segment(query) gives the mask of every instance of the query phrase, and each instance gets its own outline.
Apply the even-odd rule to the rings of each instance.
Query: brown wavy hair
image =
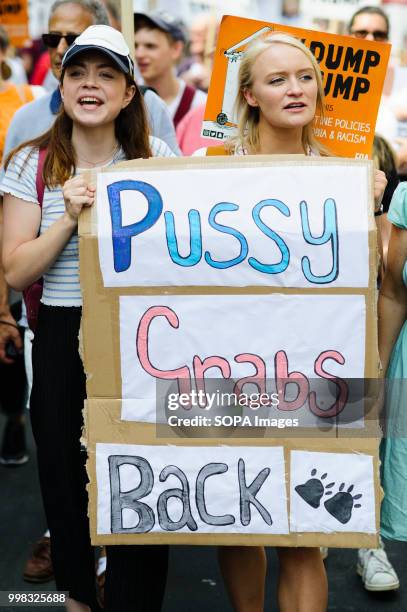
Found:
[[[71,140],[73,123],[62,105],[53,125],[47,132],[18,146],[10,152],[5,161],[5,169],[16,153],[27,146],[33,148],[25,160],[25,164],[35,149],[47,149],[47,154],[45,159],[42,177],[45,185],[49,188],[54,188],[58,185],[62,185],[75,174],[76,170],[75,152]],[[115,135],[124,152],[126,159],[148,158],[152,156],[149,139],[149,128],[143,96],[133,79],[126,74],[126,87],[135,85],[136,90],[132,100],[119,114],[115,120]],[[61,83],[63,82],[64,71],[61,76]]]

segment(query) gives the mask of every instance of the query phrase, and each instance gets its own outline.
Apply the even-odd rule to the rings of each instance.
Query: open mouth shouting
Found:
[[[81,107],[88,109],[94,109],[100,107],[103,103],[99,98],[92,96],[82,96],[78,101]]]

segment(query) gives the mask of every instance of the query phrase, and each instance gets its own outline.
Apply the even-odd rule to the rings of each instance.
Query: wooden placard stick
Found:
[[[134,19],[133,15],[134,13],[133,4],[132,0],[120,0],[121,12],[121,22],[122,32],[125,39],[128,45],[132,59],[134,60]]]

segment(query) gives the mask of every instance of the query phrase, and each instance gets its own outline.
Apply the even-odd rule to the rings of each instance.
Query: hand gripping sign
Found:
[[[377,443],[364,416],[349,421],[349,380],[377,377],[375,236],[371,184],[372,162],[323,158],[246,156],[239,158],[153,159],[128,162],[97,173],[97,205],[80,218],[80,260],[83,295],[82,352],[87,375],[86,436],[89,458],[91,531],[94,543],[171,543],[371,546],[377,541],[379,497]],[[235,403],[225,414],[214,407],[225,387]],[[333,386],[334,392],[329,401],[314,387],[315,380]]]

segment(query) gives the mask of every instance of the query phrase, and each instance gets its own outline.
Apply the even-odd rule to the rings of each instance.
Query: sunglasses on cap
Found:
[[[61,39],[65,39],[68,46],[71,46],[76,39],[79,35],[79,33],[70,33],[65,35],[58,33],[46,33],[42,35],[42,40],[45,45],[49,48],[57,48],[60,43]]]
[[[386,31],[375,30],[375,31],[360,30],[356,30],[351,32],[355,37],[365,39],[369,34],[372,35],[374,40],[377,41],[384,41],[388,40],[388,32]]]

